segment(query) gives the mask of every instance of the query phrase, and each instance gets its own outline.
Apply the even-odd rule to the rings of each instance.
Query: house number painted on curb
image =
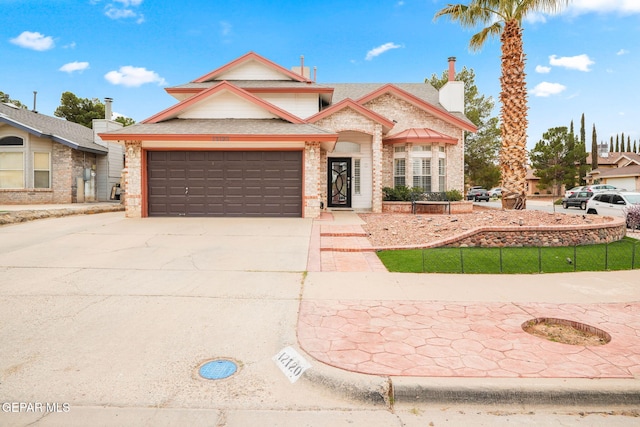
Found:
[[[273,359],[276,364],[289,380],[292,384],[297,381],[304,371],[311,367],[311,366],[296,350],[291,347],[284,347]]]

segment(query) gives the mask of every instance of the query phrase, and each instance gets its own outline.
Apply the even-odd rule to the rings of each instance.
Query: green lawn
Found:
[[[608,244],[590,245],[571,247],[552,247],[484,248],[444,248],[382,251],[377,254],[388,270],[394,272],[463,273],[504,274],[527,273],[546,273],[584,271],[624,270],[640,268],[640,240],[625,238],[620,241]]]

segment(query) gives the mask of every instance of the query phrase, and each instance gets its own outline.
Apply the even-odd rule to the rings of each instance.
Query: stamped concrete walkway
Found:
[[[362,274],[349,278],[342,275],[335,277],[341,287],[326,289],[327,280],[310,295],[306,288],[301,303],[298,326],[298,338],[301,348],[320,362],[349,371],[377,375],[427,377],[556,378],[640,378],[640,296],[638,292],[637,271],[582,274],[508,276],[466,275],[416,275],[388,273],[375,254],[361,226],[362,222],[354,212],[337,212],[325,213],[314,222],[308,268],[309,272],[360,272],[365,274],[364,283]],[[524,332],[522,324],[538,317],[566,319],[600,328],[612,336],[611,342],[598,346],[577,346],[548,341]],[[409,277],[424,284],[407,290],[398,288],[399,295],[389,291]],[[479,289],[487,289],[479,301],[473,299]],[[585,297],[578,290],[582,285],[588,290]],[[620,288],[629,293],[623,297],[617,293]],[[434,277],[438,280],[438,291],[434,292]],[[609,280],[614,280],[618,288],[612,289]],[[502,283],[502,287],[490,288],[494,283]],[[375,298],[381,293],[389,298]],[[510,295],[513,289],[520,289],[516,294]]]

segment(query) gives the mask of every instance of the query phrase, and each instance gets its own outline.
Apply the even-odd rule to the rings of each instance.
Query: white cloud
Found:
[[[159,85],[165,85],[166,83],[165,79],[159,76],[156,72],[148,70],[142,67],[124,66],[117,71],[111,71],[104,75],[106,80],[115,85],[122,85],[128,87],[138,87],[144,84],[151,83],[156,83]]]
[[[525,17],[525,21],[529,23],[543,23],[543,24],[547,22],[546,16],[544,14],[535,12],[529,14]]]
[[[630,52],[625,49],[621,49],[615,54],[619,56],[624,55],[629,53]]]
[[[382,45],[372,49],[371,50],[367,52],[367,54],[365,58],[367,60],[372,60],[373,58],[378,56],[387,51],[393,49],[400,48],[403,46],[395,44],[391,42],[389,42]]]
[[[9,40],[10,42],[24,48],[32,49],[38,51],[43,51],[48,50],[54,47],[54,42],[53,38],[49,36],[45,36],[38,32],[23,31],[18,37]]]
[[[530,91],[534,96],[539,97],[548,97],[552,95],[556,95],[566,90],[566,86],[558,83],[542,82],[537,85]]]
[[[66,45],[62,46],[65,49],[75,49],[76,45],[76,42],[72,42]]]
[[[574,14],[580,14],[592,12],[602,13],[615,12],[623,14],[629,14],[640,13],[640,2],[636,0],[573,0],[568,7],[568,11]]]
[[[74,62],[68,63],[59,68],[59,72],[60,71],[66,72],[70,74],[76,71],[82,72],[84,70],[89,68],[89,63],[87,62],[80,62],[76,61]]]
[[[134,9],[138,7],[142,4],[143,0],[112,0],[112,3],[108,3],[105,7],[105,15],[110,18],[115,20],[122,19],[135,19],[138,24],[145,22],[144,15]],[[95,5],[98,2],[94,2]]]
[[[232,30],[232,25],[229,23],[224,21],[220,21],[220,29],[221,33],[223,36],[227,36],[231,34]]]
[[[546,66],[537,65],[535,69],[535,70],[537,73],[546,74],[550,72],[551,70],[551,68]]]
[[[585,54],[569,57],[558,57],[554,55],[549,56],[550,64],[554,66],[563,67],[569,69],[573,69],[586,72],[590,71],[589,67],[596,63]]]

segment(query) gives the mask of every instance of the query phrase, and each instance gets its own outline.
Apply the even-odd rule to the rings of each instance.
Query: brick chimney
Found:
[[[448,81],[455,81],[455,65],[456,57],[449,57],[448,60],[449,65],[448,76]]]

